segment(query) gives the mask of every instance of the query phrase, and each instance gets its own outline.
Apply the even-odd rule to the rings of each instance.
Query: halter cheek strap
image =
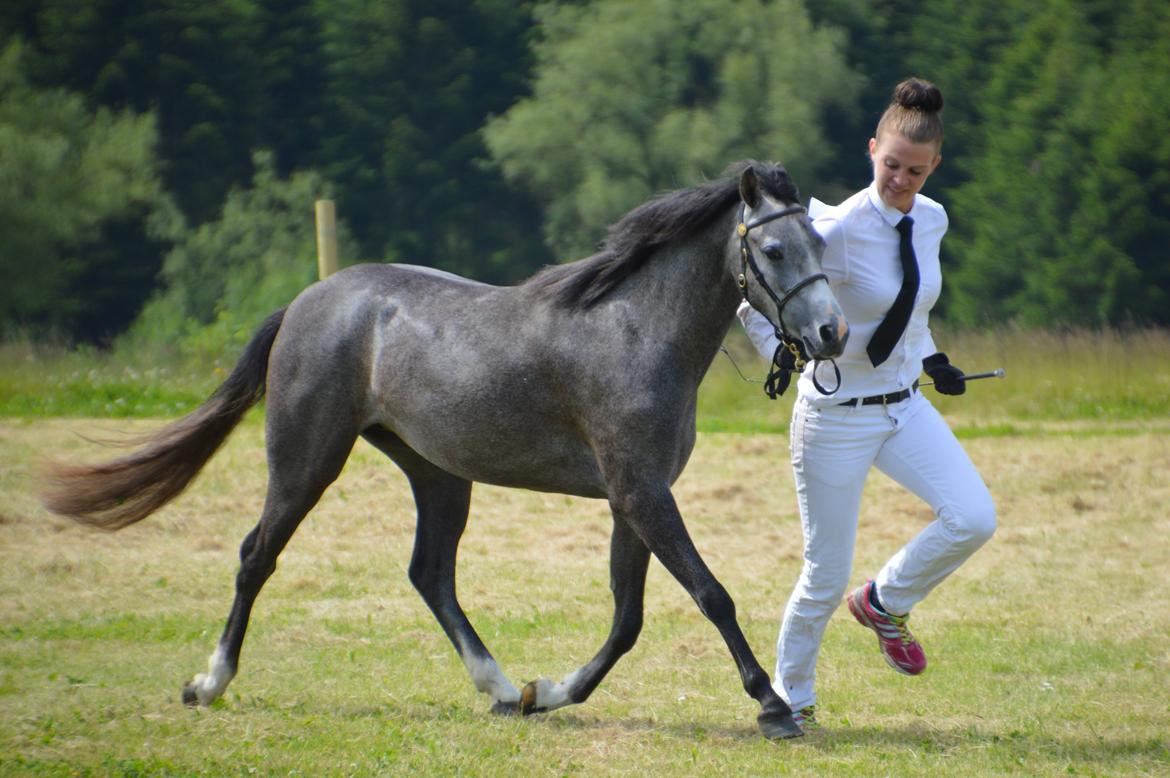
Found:
[[[788,302],[801,290],[819,280],[829,281],[825,273],[816,273],[803,278],[785,291],[782,297],[773,290],[764,277],[755,259],[747,238],[749,231],[761,225],[784,216],[805,212],[805,208],[798,204],[764,216],[749,223],[745,221],[746,205],[741,203],[739,218],[736,230],[740,237],[741,257],[741,271],[737,280],[743,300],[748,302],[747,287],[747,272],[749,268],[756,283],[768,296],[776,306],[778,322],[772,322],[779,343],[773,355],[772,362],[764,387],[769,399],[775,399],[789,387],[792,372],[802,372],[808,360],[801,340],[788,333],[783,321],[783,311]],[[830,393],[820,383],[817,377],[815,363],[812,375],[813,386],[822,394],[826,395],[836,391],[840,386],[841,375],[835,361],[829,360],[836,374],[836,385]]]

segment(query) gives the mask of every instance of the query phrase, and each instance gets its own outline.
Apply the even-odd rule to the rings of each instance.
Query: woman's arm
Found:
[[[760,354],[771,361],[779,342],[775,335],[775,327],[764,315],[751,306],[748,302],[744,301],[739,306],[737,314],[750,340]]]

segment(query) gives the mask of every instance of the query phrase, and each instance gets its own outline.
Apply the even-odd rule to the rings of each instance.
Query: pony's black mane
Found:
[[[606,239],[598,253],[580,261],[547,267],[527,281],[525,285],[563,307],[586,309],[594,305],[639,269],[657,249],[673,241],[686,237],[703,228],[738,199],[740,174],[749,167],[754,169],[763,191],[772,197],[786,203],[799,202],[797,189],[783,166],[746,160],[733,164],[721,178],[659,196],[634,209],[609,228]]]

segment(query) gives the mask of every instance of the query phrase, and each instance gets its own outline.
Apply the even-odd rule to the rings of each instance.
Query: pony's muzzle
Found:
[[[815,359],[828,359],[840,356],[843,352],[849,336],[849,328],[846,320],[843,315],[831,314],[828,321],[820,325],[817,329],[818,342],[814,343],[806,339],[805,345],[807,350]]]

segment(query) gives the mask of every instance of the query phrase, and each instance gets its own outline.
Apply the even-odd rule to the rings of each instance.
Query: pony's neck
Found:
[[[646,307],[662,312],[662,323],[673,322],[673,330],[666,336],[695,361],[691,368],[699,371],[701,377],[709,367],[734,320],[735,311],[741,298],[733,276],[731,259],[735,250],[732,238],[735,210],[731,208],[726,215],[713,220],[705,229],[687,239],[659,249],[658,254],[645,264],[640,293],[653,302]]]

